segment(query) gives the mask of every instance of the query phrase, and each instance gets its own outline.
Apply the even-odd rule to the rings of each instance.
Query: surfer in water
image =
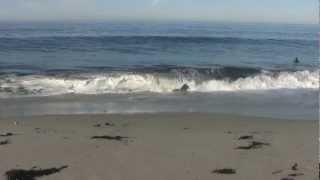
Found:
[[[300,62],[300,61],[297,56],[294,61],[295,64],[299,64]]]
[[[175,91],[173,92],[188,92],[188,91],[190,88],[188,84],[184,84],[181,88],[173,90]]]

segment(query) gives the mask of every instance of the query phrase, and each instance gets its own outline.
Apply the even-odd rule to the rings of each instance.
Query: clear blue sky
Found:
[[[117,19],[126,20],[134,19],[147,20],[193,20],[218,21],[275,22],[298,23],[318,23],[318,0],[0,0],[0,20],[9,21],[42,20],[40,21],[53,20],[113,20]]]

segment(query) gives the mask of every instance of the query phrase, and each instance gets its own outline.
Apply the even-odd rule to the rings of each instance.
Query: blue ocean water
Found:
[[[61,110],[55,113],[125,112],[182,111],[201,112],[222,111],[224,106],[230,106],[230,99],[238,102],[232,102],[239,107],[246,107],[252,111],[245,111],[240,108],[233,108],[234,113],[268,114],[274,116],[280,116],[273,107],[269,99],[278,99],[282,97],[287,101],[285,113],[295,109],[304,108],[303,113],[308,115],[291,114],[290,119],[294,116],[301,117],[316,118],[318,109],[317,92],[319,85],[319,70],[318,25],[305,25],[246,23],[167,22],[71,22],[66,23],[0,23],[0,101],[8,103],[17,98],[39,98],[44,97],[97,95],[102,96],[112,105],[91,99],[90,105],[85,104],[76,97],[78,103],[68,101],[68,107],[73,104],[75,109],[71,110]],[[172,91],[188,83],[190,98]],[[50,109],[41,111],[52,113],[53,106],[48,101]],[[172,99],[172,109],[167,100],[168,96]],[[295,99],[308,99],[308,102],[300,102]],[[3,113],[9,111],[8,107],[2,107]],[[11,109],[18,108],[16,104],[22,103],[13,103]],[[142,97],[137,104],[136,96]],[[299,63],[294,62],[295,58],[299,58]],[[22,104],[20,109],[27,109]],[[219,103],[211,103],[218,99]],[[202,99],[200,104],[196,99]],[[127,107],[131,102],[133,106]],[[267,102],[268,106],[262,106]]]
[[[169,65],[182,66],[197,66],[208,67],[216,65],[266,68],[271,69],[281,69],[292,68],[292,62],[295,57],[302,59],[299,68],[312,68],[318,65],[318,48],[317,43],[319,27],[315,25],[295,25],[261,24],[193,23],[153,23],[149,22],[113,23],[42,23],[0,24],[0,65],[1,71],[32,72],[55,70],[90,70],[94,68],[130,68],[144,66]]]

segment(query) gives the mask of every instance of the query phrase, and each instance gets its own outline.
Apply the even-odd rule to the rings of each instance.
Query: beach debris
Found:
[[[288,176],[292,177],[303,176],[305,174],[303,173],[291,173],[293,174],[289,174]]]
[[[10,144],[10,141],[8,140],[3,140],[5,141],[0,141],[0,145],[5,145]]]
[[[270,146],[270,144],[268,143],[261,142],[257,141],[253,141],[247,146],[241,146],[237,147],[237,149],[246,150],[255,149],[262,148],[264,146]]]
[[[298,164],[296,162],[291,168],[291,170],[296,171],[298,170]]]
[[[110,140],[121,141],[125,139],[128,139],[130,137],[116,136],[94,136],[90,138],[93,139],[105,139]]]
[[[105,126],[114,126],[114,124],[112,123],[107,122],[106,121]]]
[[[112,123],[107,122],[103,124],[106,126],[114,126],[114,124]],[[100,124],[95,124],[94,127],[102,127],[102,125]]]
[[[253,135],[244,135],[246,136],[242,136],[237,139],[239,140],[246,140],[253,139]]]
[[[15,135],[13,133],[7,132],[9,133],[4,133],[0,134],[0,137],[9,137]]]
[[[34,180],[38,177],[47,176],[53,174],[58,173],[64,169],[68,168],[68,166],[63,166],[59,168],[41,169],[37,169],[34,167],[30,170],[16,169],[10,170],[5,173],[5,175],[7,178],[7,180]]]
[[[236,170],[231,168],[225,168],[221,169],[217,169],[212,171],[212,173],[221,174],[236,174]]]
[[[282,173],[284,171],[282,170],[279,170],[272,172],[273,175]]]

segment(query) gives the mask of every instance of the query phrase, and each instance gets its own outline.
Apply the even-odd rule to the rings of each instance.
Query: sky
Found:
[[[318,0],[0,0],[0,21],[51,21],[88,20],[186,20],[238,22],[269,22],[315,24],[318,23],[318,7],[319,9]]]

